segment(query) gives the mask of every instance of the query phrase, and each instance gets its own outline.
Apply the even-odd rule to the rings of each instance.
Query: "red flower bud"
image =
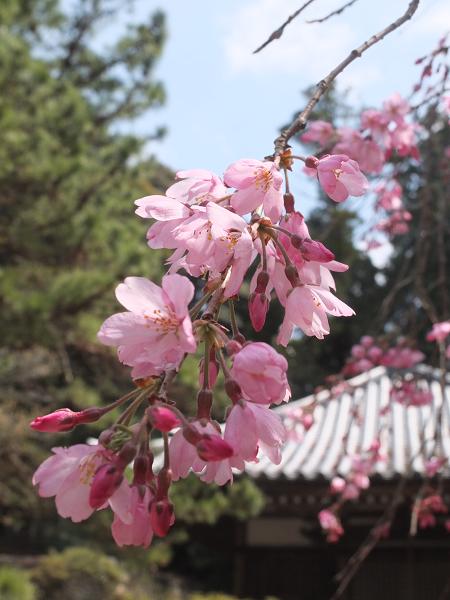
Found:
[[[221,437],[217,435],[204,434],[201,439],[196,445],[197,453],[201,459],[207,462],[219,461],[231,457],[234,453],[233,448]]]
[[[160,431],[165,432],[169,432],[174,428],[180,426],[180,421],[173,411],[169,408],[158,406],[153,406],[148,409],[147,413],[154,428],[158,429]]]
[[[283,197],[285,210],[287,214],[294,212],[295,208],[294,207],[294,197],[290,192],[286,192]]]
[[[44,432],[60,432],[72,430],[77,425],[79,413],[66,408],[62,408],[43,416],[36,417],[30,424],[31,428],[37,431]]]
[[[97,509],[101,507],[114,493],[121,484],[123,477],[123,470],[118,468],[114,463],[107,463],[98,468],[95,474],[90,488],[89,501],[90,506]]]
[[[314,169],[318,167],[319,161],[315,156],[307,156],[305,160],[305,166],[309,168],[313,168]]]
[[[270,279],[269,273],[266,271],[260,271],[260,272],[257,277],[255,292],[257,293],[261,293],[265,292]]]
[[[152,502],[150,506],[150,520],[152,528],[155,534],[160,537],[165,537],[175,520],[175,517],[172,503],[166,497],[164,499]]]
[[[234,403],[238,402],[242,397],[242,391],[240,386],[236,380],[232,379],[226,379],[224,387],[227,394],[232,401]]]

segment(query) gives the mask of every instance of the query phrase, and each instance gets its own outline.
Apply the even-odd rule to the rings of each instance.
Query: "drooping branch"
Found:
[[[262,50],[273,41],[277,39],[280,39],[283,34],[285,28],[302,12],[315,0],[309,0],[303,4],[300,8],[291,15],[288,18],[279,28],[272,32],[268,39],[255,50],[254,50],[253,54],[259,53]]]
[[[282,131],[282,133],[274,140],[275,156],[280,155],[286,148],[288,141],[296,134],[303,130],[312,111],[320,99],[340,73],[342,73],[348,65],[358,58],[367,50],[379,42],[389,34],[397,29],[412,17],[417,10],[420,0],[411,0],[404,14],[379,32],[372,36],[357,48],[351,51],[347,57],[340,63],[323,79],[317,84],[315,92],[305,107],[294,120],[289,127]]]
[[[324,17],[312,20],[308,20],[305,22],[309,24],[318,23],[322,23],[335,16],[342,14],[346,9],[350,7],[355,3],[358,1],[356,0],[350,0],[350,1],[344,4],[344,5],[337,9],[331,12],[325,16]]]

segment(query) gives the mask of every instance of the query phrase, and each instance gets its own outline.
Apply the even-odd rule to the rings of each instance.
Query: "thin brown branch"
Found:
[[[366,539],[350,558],[342,570],[337,574],[336,578],[339,582],[338,587],[330,600],[338,600],[345,591],[364,561],[379,541],[385,527],[390,527],[395,516],[398,507],[403,500],[405,487],[407,482],[407,476],[402,476],[397,485],[390,503],[386,510],[369,533]]]
[[[281,132],[274,142],[275,150],[275,155],[281,155],[286,148],[288,141],[296,134],[303,130],[312,111],[321,98],[339,74],[343,72],[348,65],[361,56],[364,52],[412,18],[418,7],[420,0],[411,0],[404,14],[382,30],[371,37],[356,49],[352,50],[346,58],[340,63],[323,79],[317,84],[315,92],[307,104],[305,108],[295,119],[290,126]]]
[[[255,50],[254,50],[253,54],[259,53],[262,50],[273,41],[277,39],[280,39],[283,34],[285,28],[304,10],[315,0],[309,0],[303,4],[300,8],[291,15],[288,18],[279,28],[272,32],[272,33],[266,41]]]
[[[305,22],[309,24],[318,23],[322,23],[333,17],[341,14],[348,8],[354,4],[358,0],[351,0],[339,8],[333,11],[325,16],[324,17],[312,20],[308,20]]]

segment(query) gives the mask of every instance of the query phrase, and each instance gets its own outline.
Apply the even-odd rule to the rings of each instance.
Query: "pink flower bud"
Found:
[[[301,248],[301,252],[303,256],[306,260],[321,262],[329,262],[335,259],[335,255],[320,242],[313,240],[309,239],[305,239],[302,243]]]
[[[169,408],[158,406],[152,406],[146,411],[154,428],[162,432],[168,432],[180,425],[180,421],[171,409]]]
[[[310,413],[306,413],[300,418],[301,423],[306,431],[307,431],[311,428],[314,423],[314,418],[312,414]]]
[[[249,302],[248,304],[250,319],[253,327],[255,331],[261,331],[264,326],[269,306],[269,302],[267,297],[265,293],[252,293],[249,298]]]
[[[67,408],[63,408],[46,415],[37,417],[30,423],[30,427],[36,431],[45,432],[59,432],[68,431],[74,428],[78,422],[77,418],[80,413],[71,410]]]
[[[233,449],[223,438],[218,435],[211,434],[204,434],[201,439],[196,445],[197,452],[200,458],[205,461],[208,462],[220,461],[231,457],[234,453]]]
[[[346,481],[342,478],[337,476],[332,479],[330,486],[330,492],[333,494],[340,494],[344,490],[346,486]]]
[[[360,341],[361,345],[365,347],[366,348],[371,347],[374,342],[374,340],[372,336],[363,336]]]
[[[166,498],[152,502],[150,506],[150,520],[152,528],[155,534],[160,537],[165,537],[175,520],[175,517],[172,503]]]
[[[365,351],[364,346],[356,344],[358,345],[354,345],[351,350],[351,354],[354,358],[358,358],[359,359],[364,357],[365,355]]]
[[[383,353],[382,349],[376,346],[372,346],[374,347],[369,348],[367,354],[370,360],[374,362],[374,363],[378,362],[381,358],[383,354]]]
[[[91,486],[89,496],[89,505],[93,508],[98,509],[113,495],[123,480],[123,470],[118,468],[115,464],[111,463],[100,465],[95,474]]]

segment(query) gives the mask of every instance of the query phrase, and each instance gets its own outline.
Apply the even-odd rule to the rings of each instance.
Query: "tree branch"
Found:
[[[253,54],[259,53],[263,49],[273,41],[277,39],[281,38],[282,35],[286,26],[298,16],[305,9],[315,0],[309,0],[303,4],[300,8],[291,15],[288,18],[280,27],[273,32],[266,41],[255,50],[254,50]]]
[[[324,17],[312,20],[308,20],[305,22],[309,24],[318,23],[322,23],[333,17],[342,13],[348,8],[354,4],[357,0],[351,0],[345,4],[338,9],[335,10],[330,13]]]
[[[339,74],[343,72],[345,68],[364,53],[368,49],[380,41],[386,36],[398,28],[412,17],[418,8],[420,0],[411,0],[405,13],[381,31],[375,34],[357,48],[351,51],[349,55],[340,63],[323,79],[317,84],[315,92],[304,109],[295,119],[290,126],[279,135],[274,142],[275,151],[274,156],[281,155],[286,148],[289,139],[305,128],[308,119],[312,111],[322,96]]]

